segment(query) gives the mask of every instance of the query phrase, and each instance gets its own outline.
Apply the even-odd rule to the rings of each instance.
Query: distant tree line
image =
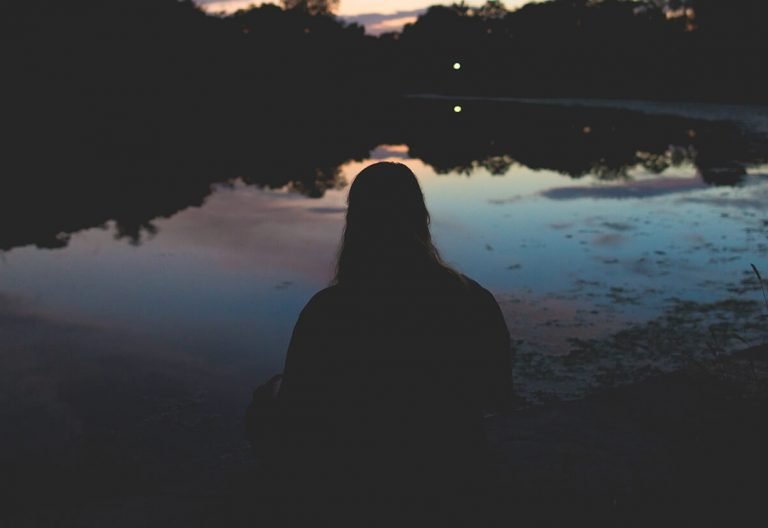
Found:
[[[760,0],[655,0],[639,1],[613,0],[553,0],[527,5],[509,13],[499,1],[489,1],[480,8],[470,9],[463,4],[432,7],[400,35],[384,35],[398,43],[398,61],[412,90],[505,95],[663,98],[744,101],[765,101],[768,76],[768,33],[762,28],[768,17],[768,3]],[[454,71],[450,65],[460,61],[462,69]]]
[[[463,4],[432,7],[402,32],[370,37],[360,25],[347,23],[334,16],[337,0],[286,0],[283,5],[263,5],[224,16],[208,15],[190,0],[0,0],[0,57],[2,61],[4,110],[1,128],[5,138],[4,178],[57,177],[50,169],[53,162],[70,178],[85,158],[109,172],[116,163],[129,178],[129,162],[145,166],[154,160],[210,153],[211,157],[225,157],[236,151],[251,153],[252,159],[242,163],[258,165],[259,156],[268,156],[271,166],[296,166],[295,144],[312,149],[319,157],[332,141],[353,141],[358,129],[371,125],[380,132],[400,127],[392,122],[396,99],[403,93],[431,93],[538,97],[558,96],[665,98],[743,102],[768,101],[768,33],[762,28],[768,17],[768,2],[757,0],[645,0],[552,0],[509,11],[497,0],[473,9]],[[311,187],[316,180],[307,167],[297,167],[295,181],[305,181],[308,194],[321,192]],[[334,158],[319,164],[333,181]]]
[[[768,19],[768,2],[761,0],[551,0],[508,11],[500,0],[490,0],[475,9],[463,3],[432,7],[400,33],[389,33],[377,38],[365,35],[362,27],[332,16],[340,0],[284,0],[281,6],[266,4],[223,17],[204,14],[191,0],[0,0],[0,33],[4,46],[5,69],[19,78],[66,87],[87,85],[96,95],[170,91],[177,95],[219,96],[231,101],[239,90],[305,100],[322,97],[426,91],[440,93],[494,94],[536,96],[592,96],[703,99],[739,101],[766,100],[768,34],[763,26]]]

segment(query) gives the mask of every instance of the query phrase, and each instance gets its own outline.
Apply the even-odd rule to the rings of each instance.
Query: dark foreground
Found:
[[[502,500],[492,515],[501,526],[547,526],[564,524],[594,526],[757,526],[764,517],[763,499],[768,488],[768,345],[753,348],[725,359],[695,365],[681,372],[598,393],[588,399],[522,408],[487,420],[492,444],[501,474]],[[42,458],[35,466],[24,462],[24,449],[2,479],[4,497],[9,500],[0,517],[0,526],[277,526],[258,462],[251,457],[245,442],[233,437],[231,446],[217,444],[210,430],[218,428],[220,435],[237,434],[238,425],[222,429],[221,422],[235,420],[211,412],[196,422],[186,418],[184,410],[166,410],[180,437],[197,442],[197,450],[204,450],[206,441],[214,457],[198,457],[193,453],[174,452],[173,446],[165,446],[167,459],[184,461],[154,475],[148,468],[152,461],[136,457],[116,467],[107,452],[83,454],[66,468],[49,466]],[[177,451],[189,449],[189,442],[180,441]]]
[[[508,496],[508,519],[524,519],[523,526],[556,525],[570,523],[612,526],[751,526],[765,520],[764,501],[768,463],[768,424],[765,419],[768,406],[768,346],[763,345],[726,359],[693,366],[686,371],[647,380],[638,384],[604,392],[587,399],[529,408],[491,421],[491,437],[499,452]]]

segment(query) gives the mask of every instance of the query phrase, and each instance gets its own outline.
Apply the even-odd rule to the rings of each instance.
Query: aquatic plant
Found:
[[[766,295],[766,292],[762,277],[757,267],[751,262],[751,266],[757,278],[763,295],[764,301],[766,305],[766,308],[768,308],[768,295]]]

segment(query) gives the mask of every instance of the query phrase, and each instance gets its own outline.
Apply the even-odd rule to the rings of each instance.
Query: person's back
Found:
[[[315,295],[299,317],[288,352],[279,399],[282,416],[280,468],[293,493],[347,496],[445,496],[468,493],[485,479],[485,441],[482,409],[497,406],[505,400],[511,383],[509,334],[494,297],[475,282],[451,270],[441,262],[428,237],[428,217],[415,178],[404,165],[380,164],[369,172],[397,181],[390,169],[406,170],[415,184],[423,208],[426,242],[407,235],[401,218],[387,218],[387,225],[375,225],[359,231],[374,238],[354,239],[359,222],[361,200],[354,186],[375,188],[363,171],[350,192],[350,208],[336,283]],[[375,197],[387,193],[379,189]]]
[[[286,433],[304,467],[321,466],[319,475],[351,483],[347,470],[367,472],[356,480],[363,485],[370,475],[380,484],[393,478],[404,480],[398,486],[451,485],[457,485],[470,465],[477,465],[485,447],[481,411],[502,398],[504,379],[509,376],[509,343],[504,322],[492,297],[475,283],[437,270],[433,277],[424,277],[420,283],[392,284],[376,288],[334,286],[317,294],[305,309],[297,325],[289,352],[280,399],[286,411]]]

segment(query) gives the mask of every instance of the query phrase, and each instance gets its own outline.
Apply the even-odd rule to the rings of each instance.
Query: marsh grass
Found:
[[[756,276],[761,289],[764,301],[767,309],[768,309],[768,295],[767,295],[763,280],[759,271],[757,267],[752,263],[750,265]]]
[[[768,403],[768,342],[764,339],[762,343],[733,354],[727,354],[722,342],[713,333],[710,325],[711,339],[707,341],[707,346],[714,357],[711,361],[692,361],[687,370],[688,374],[708,387],[708,393],[717,393],[719,397],[730,401],[761,405],[763,409]],[[761,290],[766,307],[768,310],[768,297],[761,274],[755,264],[750,264]],[[764,328],[765,316],[756,315],[759,320],[758,324]],[[737,339],[746,345],[746,341],[735,335]]]

